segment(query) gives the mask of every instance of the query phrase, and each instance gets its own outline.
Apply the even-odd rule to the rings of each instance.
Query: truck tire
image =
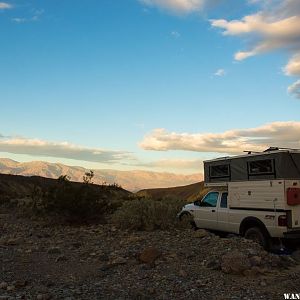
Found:
[[[181,214],[179,218],[180,222],[188,222],[188,224],[192,230],[193,229],[196,230],[197,228],[197,227],[193,219],[191,214],[187,212],[186,212],[182,214]]]
[[[265,250],[268,250],[270,245],[269,237],[268,236],[263,230],[258,227],[251,227],[247,229],[244,236],[247,239],[252,240],[256,242],[262,246]]]

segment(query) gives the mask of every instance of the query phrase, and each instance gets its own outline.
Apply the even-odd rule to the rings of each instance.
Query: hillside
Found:
[[[103,182],[110,184],[116,183],[122,186],[125,190],[136,191],[143,189],[156,188],[161,188],[173,186],[181,186],[201,181],[203,176],[201,174],[183,175],[178,174],[143,171],[138,170],[132,171],[106,170],[94,170],[94,175],[93,182],[97,184],[103,184]],[[39,176],[56,179],[62,175],[69,175],[72,181],[82,182],[82,178],[87,169],[81,167],[71,166],[60,164],[44,162],[32,162],[22,163],[7,159],[0,159],[0,173],[7,174],[30,176]]]
[[[58,181],[54,179],[46,178],[38,176],[31,176],[33,177],[26,176],[14,175],[0,174],[0,202],[4,200],[31,198],[33,195],[37,187],[43,191],[46,191],[53,187],[57,185]],[[113,186],[102,188],[100,186],[93,184],[95,185],[89,185],[89,188],[97,191],[101,197],[111,197],[121,199],[125,198],[131,194],[130,192],[121,188]],[[70,184],[76,186],[84,184],[82,183],[74,182],[70,182]]]
[[[197,198],[201,196],[205,191],[203,182],[199,182],[199,183],[190,184],[190,185],[167,188],[147,189],[145,189],[140,191],[136,194],[143,196],[149,196],[156,199],[167,197],[174,197],[180,199],[182,199],[188,201],[193,201]]]

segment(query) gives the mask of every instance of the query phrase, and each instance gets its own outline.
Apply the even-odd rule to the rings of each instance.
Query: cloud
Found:
[[[15,23],[20,23],[18,24],[22,23],[33,22],[39,21],[41,16],[44,14],[44,10],[35,10],[33,13],[33,15],[31,17],[25,18],[16,17],[11,19],[11,21]]]
[[[247,150],[258,151],[264,150],[271,146],[296,148],[300,148],[300,122],[291,122],[276,122],[264,125],[260,127],[247,129],[239,129],[227,131],[220,133],[198,133],[194,134],[169,132],[164,129],[156,129],[144,138],[144,140],[140,143],[140,147],[146,150],[166,151],[173,150],[180,150],[200,152],[213,152],[231,154],[237,154]]]
[[[226,71],[223,69],[219,69],[213,74],[216,76],[217,76],[221,77],[226,75]]]
[[[240,19],[234,20],[229,20],[221,19],[211,20],[212,27],[223,29],[223,36],[238,36],[252,40],[253,46],[246,50],[236,52],[234,56],[235,60],[241,61],[253,56],[269,52],[280,49],[287,50],[292,53],[293,56],[284,68],[284,73],[289,76],[300,76],[300,9],[299,0],[267,0],[263,1],[249,1],[261,4],[262,9],[255,14],[247,15]],[[298,81],[288,88],[288,92],[294,91]]]
[[[116,163],[122,160],[127,160],[134,159],[129,152],[121,151],[114,151],[83,147],[65,142],[58,143],[54,142],[45,141],[37,139],[27,139],[23,137],[5,137],[0,134],[0,152],[6,152],[16,154],[24,154],[34,156],[42,156],[62,158],[86,161],[90,162],[109,163]]]
[[[197,159],[189,159],[191,160],[183,159],[162,159],[160,160],[154,161],[147,163],[141,163],[137,164],[138,166],[150,168],[172,169],[189,170],[199,170],[199,168],[201,168],[203,164],[203,160]]]
[[[172,12],[179,13],[189,13],[201,10],[204,7],[206,0],[140,0],[138,1],[148,6],[156,7],[164,9]]]
[[[297,98],[300,99],[300,80],[297,81],[288,87],[288,93],[293,95]]]
[[[286,75],[293,76],[300,76],[300,54],[296,54],[298,55],[295,55],[291,58],[286,66],[285,65],[284,71]]]
[[[0,2],[0,10],[9,9],[11,9],[13,6],[10,4],[4,2]]]
[[[181,36],[181,34],[177,31],[173,31],[170,33],[173,38],[176,39],[180,38]]]

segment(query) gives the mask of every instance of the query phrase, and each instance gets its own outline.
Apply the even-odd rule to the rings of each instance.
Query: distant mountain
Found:
[[[141,196],[148,196],[155,199],[160,199],[165,197],[169,197],[181,199],[192,202],[193,201],[203,196],[207,189],[204,188],[204,183],[202,182],[197,182],[199,183],[189,184],[191,185],[173,187],[167,188],[145,189],[138,192],[137,194]]]
[[[201,181],[203,177],[201,174],[184,175],[169,173],[165,173],[145,171],[136,170],[136,171],[101,170],[94,170],[94,175],[93,182],[97,184],[101,184],[105,182],[111,184],[116,183],[120,185],[125,189],[131,191],[138,191],[142,189],[159,188],[174,186],[181,186]],[[62,175],[66,175],[70,176],[72,181],[82,182],[82,178],[85,172],[90,171],[84,168],[53,163],[38,161],[24,163],[20,163],[10,159],[0,158],[0,173],[27,176],[40,176],[50,178],[57,178]]]

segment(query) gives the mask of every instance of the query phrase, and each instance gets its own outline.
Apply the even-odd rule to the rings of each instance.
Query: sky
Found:
[[[203,171],[202,161],[210,158],[238,154],[248,150],[260,151],[272,146],[300,148],[300,0],[124,0],[88,0],[84,1],[64,0],[0,0],[0,34],[1,38],[0,57],[0,156],[22,161],[43,160],[93,168],[128,170],[138,169],[182,173],[198,173]]]

